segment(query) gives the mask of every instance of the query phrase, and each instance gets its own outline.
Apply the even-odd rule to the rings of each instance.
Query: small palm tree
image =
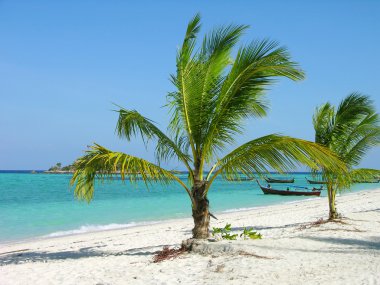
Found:
[[[89,201],[93,198],[95,178],[107,178],[120,171],[122,179],[134,180],[139,174],[146,183],[157,182],[165,183],[178,182],[190,197],[194,222],[193,238],[207,238],[209,234],[209,202],[207,196],[213,182],[219,174],[229,178],[238,178],[241,172],[252,177],[254,173],[266,173],[270,168],[280,172],[292,170],[299,162],[315,169],[320,165],[335,171],[343,170],[344,166],[328,149],[311,142],[275,134],[269,135],[249,141],[223,156],[227,146],[234,143],[234,137],[243,132],[242,121],[247,118],[265,116],[267,108],[264,94],[276,77],[285,77],[295,80],[300,80],[305,76],[296,63],[291,61],[288,51],[274,42],[267,40],[253,42],[238,49],[236,57],[232,60],[231,53],[247,26],[231,25],[218,28],[204,36],[201,46],[196,50],[196,41],[200,26],[200,18],[198,14],[189,22],[183,43],[177,54],[177,72],[170,78],[176,90],[167,95],[169,109],[172,114],[167,136],[151,121],[136,111],[120,108],[117,126],[117,132],[120,137],[129,140],[136,135],[141,135],[145,142],[154,138],[157,143],[155,151],[157,163],[152,163],[140,158],[120,152],[114,152],[96,144],[83,156],[77,160],[72,180],[76,197]],[[169,160],[174,158],[178,159],[189,173],[188,182],[183,182],[171,172],[160,166],[160,162]],[[205,173],[206,166],[210,166],[209,172]]]
[[[327,186],[329,205],[329,219],[332,220],[339,217],[335,203],[336,192],[340,190],[347,189],[356,181],[372,179],[379,174],[379,170],[369,169],[352,169],[357,166],[363,157],[370,148],[380,143],[380,133],[379,116],[376,112],[373,102],[366,96],[357,93],[353,93],[344,98],[336,110],[329,102],[317,108],[313,117],[313,123],[315,131],[315,142],[327,147],[345,162],[349,171],[340,175],[322,168],[322,174],[327,181]]]

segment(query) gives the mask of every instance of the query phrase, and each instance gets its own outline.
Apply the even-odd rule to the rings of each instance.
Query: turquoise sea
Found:
[[[94,199],[90,204],[75,199],[72,190],[69,185],[71,175],[61,174],[32,174],[28,171],[22,172],[0,171],[0,242],[13,241],[45,236],[55,236],[92,231],[125,227],[174,218],[191,217],[191,209],[189,200],[185,191],[175,184],[164,186],[157,184],[152,184],[148,190],[141,181],[134,185],[129,182],[115,181],[97,185]],[[230,182],[220,178],[214,182],[209,194],[211,211],[215,214],[225,211],[238,210],[255,207],[288,202],[311,198],[305,197],[286,197],[274,195],[264,195],[254,181]],[[308,174],[303,173],[291,174],[296,180],[295,185],[308,186],[305,178]],[[374,189],[380,186],[380,184],[356,184],[351,191]],[[186,179],[186,175],[181,175],[181,178]]]

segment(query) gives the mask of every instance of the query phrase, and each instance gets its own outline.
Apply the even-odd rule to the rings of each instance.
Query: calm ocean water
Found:
[[[97,185],[94,200],[89,204],[75,199],[72,190],[69,185],[71,175],[35,174],[24,172],[0,171],[0,242],[19,240],[43,236],[54,236],[107,229],[127,227],[142,223],[153,222],[172,218],[191,217],[191,209],[189,200],[185,191],[177,185],[162,186],[158,184],[152,184],[149,189],[145,188],[142,181],[133,186],[128,182],[115,181]],[[228,210],[236,210],[311,198],[304,197],[286,197],[274,195],[264,195],[254,181],[241,182],[229,182],[219,178],[214,183],[209,193],[211,211],[216,214]],[[351,191],[357,191],[378,188],[380,184],[357,184]],[[304,178],[308,174],[291,174],[296,180],[295,185],[308,186]],[[187,175],[183,175],[184,180]]]

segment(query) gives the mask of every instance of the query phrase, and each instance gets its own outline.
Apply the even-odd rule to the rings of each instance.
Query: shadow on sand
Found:
[[[245,227],[246,228],[253,228],[254,231],[266,230],[275,229],[284,229],[292,227],[298,227],[305,224],[306,223],[293,223],[295,224],[290,224],[279,226],[255,226],[237,227],[232,227],[231,230],[234,231],[243,231]],[[186,234],[192,234],[192,231],[190,230],[183,230],[182,232]],[[212,229],[211,230],[212,232]]]
[[[78,250],[74,251],[59,251],[55,252],[39,251],[22,251],[16,252],[4,253],[0,255],[0,266],[12,264],[19,264],[29,262],[46,262],[50,260],[78,259],[84,258],[95,257],[117,256],[121,256],[125,255],[130,256],[147,256],[155,254],[156,251],[161,250],[164,245],[159,245],[155,246],[145,247],[139,248],[135,248],[123,251],[101,251],[94,247],[90,247],[82,248]]]
[[[330,243],[340,245],[348,245],[352,248],[356,248],[374,250],[380,250],[380,238],[378,237],[373,237],[372,240],[364,240],[348,238],[323,237],[305,237],[305,239],[327,243]]]

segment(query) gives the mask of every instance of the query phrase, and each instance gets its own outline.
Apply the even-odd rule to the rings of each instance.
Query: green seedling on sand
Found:
[[[231,230],[231,224],[228,224],[228,222],[224,228],[219,228],[213,227],[212,234],[214,236],[219,236],[223,239],[230,240],[236,240],[238,235],[239,234],[234,234],[232,235],[230,234]]]
[[[228,240],[236,240],[239,235],[237,234],[231,234],[231,224],[227,223],[225,227],[221,228],[213,227],[212,234],[214,236],[219,236],[223,239]],[[243,231],[240,235],[240,238],[243,238],[244,240],[249,239],[262,239],[262,235],[259,233],[255,231],[253,231],[253,228],[247,228],[245,227]]]
[[[245,227],[243,231],[244,232],[240,234],[240,238],[241,237],[246,240],[247,239],[262,239],[262,235],[259,233],[255,231],[253,231],[253,228],[247,228]]]

